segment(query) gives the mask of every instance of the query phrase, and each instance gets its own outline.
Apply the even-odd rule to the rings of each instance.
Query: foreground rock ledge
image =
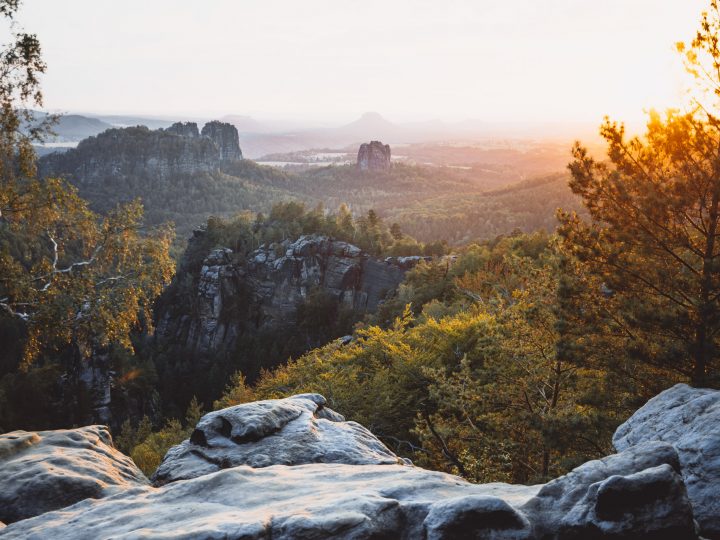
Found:
[[[366,429],[328,409],[321,395],[309,394],[246,404],[204,415],[190,439],[170,450],[154,477],[155,487],[118,472],[117,481],[79,501],[54,501],[54,509],[31,517],[3,519],[9,525],[0,530],[0,538],[123,538],[362,539],[549,539],[640,538],[678,540],[697,538],[693,510],[683,478],[682,460],[672,442],[648,438],[602,460],[592,461],[543,486],[520,486],[497,483],[474,485],[452,475],[424,470],[399,459]],[[99,471],[127,470],[104,439],[87,440],[83,447]],[[1,478],[5,498],[15,498],[17,508],[34,506],[18,488],[22,483],[18,470]],[[41,482],[57,482],[81,465],[71,460],[64,469],[52,470]],[[6,464],[21,459],[26,449],[18,447],[8,456],[0,452],[0,470],[5,474]],[[59,452],[64,440],[52,438],[42,433],[47,455]],[[42,463],[28,461],[24,476],[29,479]],[[103,429],[95,426],[61,433]],[[0,436],[0,449],[7,436]]]
[[[114,449],[109,431],[103,426],[89,426],[78,429],[34,432],[17,431],[0,435],[0,522],[9,523],[68,506],[87,498],[100,498],[115,488],[127,488],[147,485],[148,481],[131,459]]]
[[[662,441],[672,444],[679,454],[682,475],[693,507],[695,518],[699,523],[703,536],[715,539],[720,538],[720,391],[692,388],[684,384],[678,384],[653,398],[617,429],[612,441],[617,451],[625,451],[633,446],[651,441]]]

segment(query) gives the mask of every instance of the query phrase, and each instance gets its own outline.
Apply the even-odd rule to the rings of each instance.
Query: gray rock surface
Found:
[[[694,388],[684,384],[678,384],[651,399],[616,430],[612,442],[617,450],[624,451],[650,441],[663,441],[674,446],[679,456],[680,468],[702,535],[711,538],[720,538],[720,391]]]
[[[181,343],[186,350],[208,353],[233,349],[239,336],[248,333],[268,332],[276,335],[285,329],[289,334],[297,329],[297,310],[314,290],[321,290],[336,302],[339,307],[355,312],[357,318],[368,312],[374,312],[382,300],[394,292],[401,282],[406,272],[424,258],[420,257],[404,257],[381,260],[372,258],[355,245],[318,235],[304,235],[293,242],[287,241],[261,246],[249,255],[245,261],[235,261],[231,250],[223,248],[212,251],[203,263],[198,280],[198,308],[194,316],[178,315],[170,309],[157,314],[156,338],[174,343]],[[307,348],[323,344],[308,342]]]
[[[401,461],[366,430],[325,407],[322,395],[306,394],[284,399],[250,403],[210,413],[200,420],[190,439],[170,450],[158,471],[154,487],[134,478],[132,471],[99,493],[100,499],[79,498],[53,506],[72,505],[14,522],[0,531],[1,539],[195,538],[260,540],[321,539],[400,539],[589,540],[602,539],[694,540],[698,538],[677,452],[669,442],[653,441],[634,445],[617,454],[590,462],[543,486],[517,486],[505,484],[471,484],[455,476],[424,470]],[[94,427],[58,432],[65,439],[84,441],[85,430],[99,430]],[[110,476],[118,476],[116,463],[101,459]],[[11,455],[19,454],[26,443],[20,440],[9,445]],[[98,453],[96,440],[88,446],[91,455]],[[36,484],[53,481],[56,472]],[[20,498],[18,504],[36,504]],[[23,434],[31,438],[46,434]],[[80,466],[71,461],[73,472]],[[55,444],[64,449],[63,439]]]
[[[537,495],[522,507],[522,511],[529,515],[533,524],[533,538],[568,538],[579,539],[606,538],[661,538],[674,539],[696,538],[692,510],[679,470],[680,466],[677,454],[671,445],[659,442],[651,442],[602,459],[588,462],[543,486]]]
[[[386,170],[391,168],[391,151],[390,146],[378,141],[372,141],[369,143],[364,143],[360,146],[357,159],[357,168],[364,171],[371,170]]]
[[[243,465],[259,468],[280,464],[291,465],[314,463],[375,464],[395,464],[403,462],[364,427],[354,422],[346,422],[342,416],[325,407],[325,399],[317,394],[305,394],[279,400],[269,400],[243,404],[206,414],[199,422],[189,439],[170,449],[153,477],[155,486],[178,480],[192,478],[227,468]]]
[[[503,499],[507,505],[516,507],[533,495],[538,488],[500,484],[473,485],[454,476],[401,465],[308,464],[293,466],[276,465],[258,469],[241,466],[155,488],[147,487],[129,490],[99,501],[84,501],[64,510],[12,524],[1,538],[43,538],[83,540],[109,538],[238,539],[250,540],[351,539],[422,539],[425,534],[425,520],[434,505],[441,500],[456,499],[465,509],[469,495],[477,497],[481,512],[489,510],[488,498]],[[440,529],[440,524],[432,520],[427,525]],[[465,515],[467,510],[458,510],[458,514]]]
[[[194,138],[199,138],[200,134],[198,128],[197,123],[193,122],[177,122],[166,128],[166,131],[185,137]]]
[[[109,432],[102,426],[90,426],[77,429],[34,432],[16,431],[0,435],[0,521],[10,523],[71,505],[85,498],[98,498],[107,494],[111,487],[126,488],[148,485],[147,480],[131,459],[114,449]]]
[[[201,135],[210,139],[217,145],[219,159],[223,161],[230,160],[240,160],[243,158],[239,143],[239,135],[236,127],[231,124],[218,121],[212,121],[205,124],[202,129]]]

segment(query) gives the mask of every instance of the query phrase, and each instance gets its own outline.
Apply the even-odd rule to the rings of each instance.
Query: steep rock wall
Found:
[[[198,277],[196,308],[193,315],[175,313],[170,309],[157,313],[157,339],[181,343],[185,349],[205,353],[232,349],[240,335],[246,332],[265,332],[279,336],[286,332],[291,333],[298,325],[298,309],[313,293],[320,292],[339,308],[351,311],[359,318],[362,314],[375,311],[380,303],[388,294],[392,294],[401,282],[406,271],[418,262],[419,257],[388,258],[384,260],[374,259],[354,245],[317,235],[306,235],[296,240],[261,246],[244,259],[238,260],[229,248],[215,249],[204,261]]]
[[[155,179],[166,179],[181,175],[215,171],[224,161],[242,159],[242,154],[239,146],[237,130],[232,125],[219,122],[209,122],[203,129],[200,137],[196,123],[177,123],[164,130],[151,130],[144,126],[110,129],[80,142],[76,148],[62,153],[54,153],[40,158],[39,167],[42,176],[65,176],[78,186],[100,183],[124,183],[151,182]]]

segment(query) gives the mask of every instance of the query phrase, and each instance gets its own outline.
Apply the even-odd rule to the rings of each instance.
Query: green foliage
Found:
[[[573,177],[571,188],[582,197],[592,219],[589,223],[571,213],[561,214],[562,224],[561,233],[568,251],[584,265],[582,271],[601,285],[589,294],[592,302],[611,307],[606,321],[611,331],[627,336],[617,344],[630,353],[632,360],[673,377],[704,385],[717,377],[718,337],[720,330],[720,265],[716,264],[720,252],[717,237],[720,220],[720,177],[718,173],[720,133],[716,122],[700,114],[680,114],[670,111],[664,119],[652,112],[644,138],[625,139],[623,126],[607,121],[600,132],[608,143],[609,163],[594,161],[579,144],[574,149],[575,160],[570,166]]]
[[[720,17],[717,0],[710,0],[710,10],[702,15],[700,28],[690,45],[677,44],[701,91],[689,112],[668,111],[664,117],[652,110],[644,136],[627,139],[623,126],[606,119],[600,131],[607,144],[607,161],[597,162],[578,142],[573,149],[571,189],[581,197],[590,215],[589,222],[572,213],[561,213],[560,232],[570,258],[567,267],[575,267],[564,284],[563,304],[567,329],[580,324],[593,327],[593,348],[604,353],[587,355],[583,362],[598,361],[622,376],[638,380],[651,389],[672,381],[689,380],[698,385],[720,384],[718,365],[720,354],[720,273],[718,235],[720,214],[720,126],[716,114],[720,85],[718,36]],[[564,345],[571,353],[587,351],[588,338],[568,332]],[[579,298],[593,309],[577,310]]]
[[[421,265],[407,275],[403,294],[419,302],[413,313],[409,304],[385,327],[370,325],[358,327],[350,343],[333,342],[262,375],[250,392],[243,378],[226,389],[225,397],[215,406],[238,402],[230,396],[236,393],[243,399],[275,398],[302,392],[317,392],[326,396],[332,408],[370,428],[392,448],[423,466],[450,471],[478,481],[538,482],[561,473],[591,457],[597,457],[609,451],[611,434],[627,410],[627,385],[613,388],[601,370],[578,367],[560,354],[557,345],[561,338],[557,321],[557,293],[562,261],[553,242],[540,233],[533,235],[519,235],[468,248],[456,261]],[[603,388],[602,399],[598,399],[597,388]],[[393,310],[388,308],[381,321]]]
[[[213,408],[216,410],[229,407],[240,404],[255,401],[256,397],[252,388],[248,385],[245,377],[242,373],[238,371],[231,378],[223,393],[222,397],[213,403]]]
[[[197,423],[203,415],[203,411],[196,398],[193,397],[186,411],[184,424],[175,419],[167,420],[165,424],[160,430],[155,432],[151,431],[151,424],[147,416],[142,418],[137,427],[133,427],[129,419],[123,424],[120,433],[115,440],[116,447],[125,453],[130,455],[139,468],[149,477],[156,470],[168,450],[189,437]]]
[[[426,242],[444,240],[451,246],[462,246],[472,242],[489,240],[497,236],[510,234],[514,229],[528,233],[540,230],[552,232],[558,224],[554,214],[558,207],[581,211],[578,198],[567,188],[567,174],[555,174],[534,178],[493,190],[478,189],[470,190],[465,189],[455,190],[451,188],[445,192],[415,201],[395,205],[391,207],[375,206],[389,222],[397,222],[405,233]]]
[[[83,421],[82,411],[91,401],[86,388],[71,374],[64,389],[59,388],[59,375],[75,361],[81,361],[114,344],[131,349],[130,333],[138,327],[150,328],[152,303],[174,272],[174,265],[167,252],[173,235],[169,229],[142,230],[142,205],[138,202],[115,206],[104,216],[95,215],[73,187],[55,178],[38,179],[32,144],[40,141],[50,133],[52,116],[37,124],[30,109],[43,105],[38,78],[45,68],[36,36],[18,32],[13,20],[18,2],[0,2],[0,14],[9,25],[14,41],[4,45],[0,53],[0,71],[3,75],[0,87],[0,313],[0,336],[3,340],[0,367],[0,424],[5,428],[19,426],[56,427],[64,415],[64,424]]]

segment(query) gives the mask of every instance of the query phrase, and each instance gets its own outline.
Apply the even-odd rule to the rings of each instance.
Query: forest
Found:
[[[528,178],[516,173],[505,176],[500,172],[489,174],[484,165],[464,168],[440,167],[398,162],[390,169],[366,174],[352,165],[332,165],[299,170],[284,170],[262,165],[247,159],[218,163],[212,168],[207,167],[207,148],[198,141],[179,146],[176,137],[143,128],[111,129],[82,141],[78,148],[59,155],[45,155],[39,162],[40,176],[61,177],[78,188],[78,193],[96,212],[105,213],[120,203],[128,203],[140,197],[144,208],[144,223],[149,226],[173,223],[176,233],[172,254],[178,258],[193,230],[204,225],[209,215],[229,219],[244,211],[267,214],[275,203],[293,201],[334,210],[344,204],[358,215],[373,211],[390,223],[397,222],[406,232],[423,242],[445,241],[456,246],[478,239],[486,239],[518,229],[527,232],[543,228],[549,231],[555,227],[555,210],[558,206],[579,211],[579,199],[567,188],[567,174],[542,175],[545,165],[542,161],[527,168]],[[144,166],[149,157],[161,156],[177,166],[170,173]],[[516,159],[515,153],[502,159]]]
[[[203,412],[260,399],[315,392],[325,396],[331,408],[371,429],[390,449],[424,467],[453,473],[476,482],[541,483],[611,451],[611,437],[617,426],[649,398],[677,382],[720,389],[720,121],[717,116],[720,96],[720,11],[713,0],[694,39],[676,47],[702,91],[688,109],[649,113],[644,133],[630,136],[622,123],[608,118],[600,127],[606,155],[592,155],[580,141],[568,150],[568,170],[491,188],[464,170],[396,164],[389,170],[365,174],[348,165],[285,173],[243,159],[203,173],[170,178],[134,177],[123,184],[44,177],[32,146],[52,129],[53,117],[26,130],[32,108],[43,106],[39,78],[46,70],[37,36],[20,32],[0,57],[0,325],[0,432],[78,426],[91,419],[94,397],[85,377],[85,366],[103,362],[112,379],[110,425],[115,442],[149,476],[170,447],[189,437]],[[200,276],[213,250],[228,248],[238,271],[247,271],[249,257],[263,246],[280,252],[303,235],[323,236],[358,247],[366,261],[417,255],[417,261],[374,312],[346,311],[337,299],[315,289],[296,307],[297,327],[291,332],[246,336],[230,350],[203,359],[170,339],[162,342],[154,336],[161,312],[178,317],[197,317]],[[18,2],[0,0],[0,16],[13,19]],[[236,312],[249,303],[238,294]]]

